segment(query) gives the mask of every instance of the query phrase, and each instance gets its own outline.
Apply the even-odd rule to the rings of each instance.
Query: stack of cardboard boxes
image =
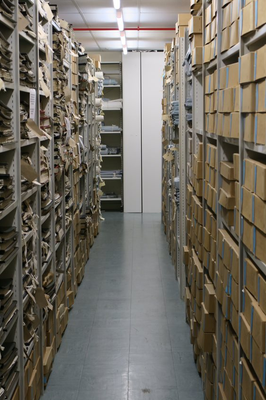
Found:
[[[265,98],[266,88],[265,84],[266,72],[265,66],[266,50],[266,46],[264,46],[257,51],[248,53],[239,59],[240,80],[241,88],[241,111],[244,115],[244,141],[265,145],[266,143],[266,111]]]
[[[226,137],[239,139],[239,126],[240,96],[239,89],[240,91],[239,82],[239,67],[237,62],[226,67],[220,68],[219,93],[218,117],[217,126],[217,135]]]
[[[192,67],[201,66],[202,64],[202,43],[203,45],[202,38],[202,17],[200,16],[194,16],[189,20],[188,25],[188,30],[189,36],[192,55]]]
[[[218,185],[217,172],[217,146],[210,144],[206,144],[205,170],[204,193],[204,197],[210,210],[217,215],[217,189]]]
[[[240,10],[238,10],[238,12],[240,11],[241,19],[240,17],[241,22],[241,26],[240,32],[241,36],[244,36],[253,32],[257,29],[259,28],[266,23],[265,6],[265,4],[263,0],[257,0],[259,1],[252,0],[248,0],[250,1],[244,3],[244,7]]]
[[[239,43],[239,26],[240,8],[240,4],[238,0],[233,0],[231,1],[227,0],[223,0],[222,17],[222,34],[221,49],[221,53],[225,52],[235,45]]]
[[[190,0],[190,11],[191,15],[195,16],[196,15],[198,14],[202,6],[202,1],[200,0]]]
[[[205,13],[205,40],[203,50],[203,63],[208,63],[213,60],[217,57],[217,6],[218,2],[217,0],[213,0],[212,2],[207,5],[206,4]]]
[[[266,255],[265,251],[266,241],[265,212],[266,214],[266,164],[250,159],[244,159],[243,185],[241,189],[241,213],[243,217],[241,224],[241,233],[243,236],[243,242],[247,247],[257,258],[266,263]]]
[[[217,109],[217,72],[215,69],[215,72],[205,77],[205,131],[210,134],[215,134],[216,132]]]
[[[265,375],[266,359],[265,337],[266,333],[266,281],[255,266],[250,259],[244,259],[244,274],[243,311],[240,316],[239,331],[240,342],[245,354],[242,359],[242,363],[240,367],[241,371],[241,382],[242,392],[246,399],[253,398],[264,399],[265,393],[263,395],[259,385],[266,389]]]
[[[239,203],[237,205],[236,202],[239,202],[238,195],[239,189],[237,182],[235,181],[234,164],[231,162],[224,161],[220,163],[221,185],[219,195],[219,203],[221,207],[221,214],[225,221],[228,226],[234,226],[234,211],[235,207],[239,209]]]
[[[24,400],[39,400],[41,396],[42,384],[41,362],[40,351],[40,346],[36,345],[31,353],[29,358],[26,363],[24,369]],[[13,399],[16,399],[15,394]]]

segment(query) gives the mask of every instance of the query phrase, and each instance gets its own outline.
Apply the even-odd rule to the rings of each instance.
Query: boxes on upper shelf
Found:
[[[233,88],[237,86],[239,83],[239,65],[238,63],[234,63],[220,69],[219,89]]]
[[[188,25],[188,30],[190,38],[193,35],[198,34],[202,34],[202,17],[200,16],[194,16],[189,20]]]
[[[255,1],[251,1],[251,2],[246,5],[246,6],[242,8],[241,13],[241,17],[240,22],[241,20],[240,32],[241,36],[243,36],[255,30],[256,26],[255,25]]]

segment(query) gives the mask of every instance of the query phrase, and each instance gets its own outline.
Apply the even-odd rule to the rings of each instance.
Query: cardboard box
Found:
[[[261,309],[256,301],[255,300],[252,304],[251,314],[252,316],[250,323],[251,330],[251,334],[253,338],[257,344],[262,354],[263,353],[264,355],[266,348],[265,342],[266,334],[266,316]]]
[[[205,29],[205,41],[204,43],[205,45],[211,42],[212,39],[211,34],[211,24],[209,24]]]
[[[215,290],[213,284],[205,284],[204,287],[204,304],[206,308],[206,309],[210,314],[214,314],[215,313],[216,305],[216,301]]]
[[[219,204],[221,205],[228,210],[233,210],[235,205],[235,197],[232,197],[226,192],[221,188],[220,190],[219,197]]]
[[[243,125],[244,127],[244,141],[254,143],[255,131],[255,114],[253,113],[248,113],[250,114],[245,114],[243,115],[244,121]]]
[[[208,43],[207,45],[203,46],[203,63],[206,64],[204,63],[209,63],[211,61],[212,57],[212,42]]]
[[[44,375],[48,375],[50,373],[53,361],[53,348],[51,347],[46,347],[46,352],[45,350],[43,361]]]
[[[243,314],[241,312],[240,316],[239,323],[240,330],[239,328],[239,336],[240,342],[244,352],[249,359],[250,353],[250,327]]]
[[[177,22],[178,26],[187,26],[189,21],[191,18],[191,14],[185,13],[181,13],[179,14],[178,15]]]
[[[251,192],[243,186],[241,189],[241,212],[244,217],[249,221],[252,223],[253,223],[253,216],[254,218],[253,211],[253,196],[252,192]]]
[[[254,79],[255,81],[266,77],[266,45],[265,45],[256,51],[256,62],[255,79]]]
[[[205,333],[202,328],[202,326],[201,326],[198,337],[197,342],[200,349],[202,349],[203,352],[211,353],[212,352],[212,348],[213,340],[212,342],[213,337],[212,333]]]
[[[202,317],[201,319],[202,329],[204,333],[215,333],[216,327],[216,322],[214,316],[214,314],[209,313],[205,307],[204,303],[201,304]]]
[[[234,22],[233,23],[230,27],[230,41],[229,46],[230,48],[238,44],[239,40],[239,22],[238,20]]]
[[[202,65],[202,47],[195,47],[194,49],[193,47],[192,54],[192,66],[194,67],[198,65]]]
[[[230,20],[231,24],[235,23],[236,21],[238,24],[238,21],[240,13],[240,4],[238,0],[232,0],[231,4],[230,2],[231,13]],[[247,2],[246,3],[247,5]]]
[[[221,68],[220,71],[220,76],[219,85],[218,89],[224,89],[234,87],[238,85],[239,83],[239,64],[237,63],[233,63],[235,64],[230,64],[229,66]]]
[[[256,52],[250,52],[245,55],[241,57],[240,57],[239,61],[240,69],[240,82],[241,84],[253,82],[254,80],[254,74],[255,56]]]
[[[189,20],[188,25],[189,36],[191,36],[195,34],[201,34],[202,32],[202,17],[200,16],[194,16]]]
[[[256,111],[256,85],[253,83],[248,83],[250,84],[246,84],[241,87],[241,111],[244,113],[251,113]]]
[[[260,145],[265,145],[266,143],[266,113],[258,113],[256,114],[255,115],[255,124],[254,139],[254,143]]]
[[[242,223],[243,241],[244,243],[253,254],[260,260],[265,263],[266,263],[266,254],[265,250],[266,244],[266,235],[257,228],[254,225],[243,218]]]
[[[256,193],[263,201],[266,201],[266,165],[260,162],[250,159],[246,159],[245,158],[243,167],[244,171],[243,172],[243,176],[244,186],[249,190]]]
[[[257,3],[256,21],[257,22],[256,27],[257,28],[258,28],[263,25],[266,24],[265,6],[265,4],[264,0],[258,0]]]
[[[214,40],[217,35],[217,20],[216,18],[214,19],[213,20],[211,24],[211,40]]]
[[[240,30],[241,36],[243,36],[255,30],[255,1],[252,1],[244,7],[242,8],[241,13],[241,19],[240,17],[241,25]]]
[[[259,274],[258,279],[258,302],[263,312],[266,314],[266,282],[264,278]]]
[[[225,161],[221,161],[220,166],[220,174],[225,178],[228,180],[234,180],[234,166],[232,162]]]
[[[230,28],[228,27],[222,31],[222,36],[221,49],[221,53],[225,52],[226,51],[230,48]]]
[[[192,50],[197,47],[202,47],[203,45],[202,38],[202,34],[195,34],[191,37],[190,41],[191,45],[191,48]]]
[[[222,11],[222,30],[223,30],[230,26],[231,22],[231,8],[229,3],[228,5],[223,8]]]
[[[226,178],[222,178],[222,186],[221,186],[224,191],[231,197],[235,197],[235,182],[233,181],[227,180]]]
[[[205,94],[210,94],[214,92],[214,74],[211,74],[205,77]]]
[[[265,80],[258,82],[256,85],[256,112],[266,112],[265,95],[266,97],[266,80]]]
[[[212,4],[208,5],[205,9],[205,26],[207,26],[211,23],[212,19]]]

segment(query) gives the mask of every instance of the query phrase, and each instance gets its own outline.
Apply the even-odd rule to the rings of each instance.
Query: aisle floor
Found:
[[[54,363],[53,370],[43,400],[203,400],[201,381],[194,363],[189,328],[185,321],[184,303],[179,299],[178,285],[174,277],[174,271],[168,251],[168,245],[163,231],[160,214],[137,214],[105,213],[105,220],[101,225],[101,231],[92,250],[83,281],[79,289],[74,306],[69,315],[69,323]]]

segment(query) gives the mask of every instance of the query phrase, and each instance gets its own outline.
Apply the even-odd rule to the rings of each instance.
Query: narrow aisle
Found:
[[[185,321],[185,307],[179,296],[177,283],[174,279],[174,271],[168,252],[168,246],[163,231],[159,214],[139,214],[105,213],[106,220],[101,225],[101,231],[92,250],[83,281],[79,289],[75,303],[69,318],[69,323],[60,348],[55,360],[52,373],[43,400],[203,400],[201,384],[193,359],[189,328]]]

